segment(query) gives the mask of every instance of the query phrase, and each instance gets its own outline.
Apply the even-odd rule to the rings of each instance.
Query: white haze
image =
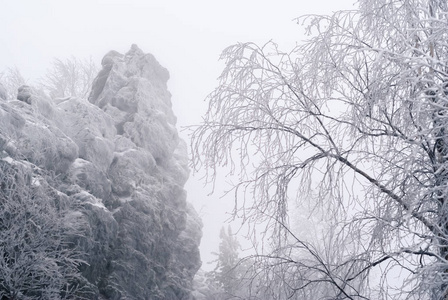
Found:
[[[216,80],[223,66],[218,58],[222,50],[233,43],[250,41],[262,44],[272,39],[284,49],[288,49],[304,38],[304,31],[293,19],[303,14],[320,13],[330,13],[336,10],[353,8],[354,0],[335,1],[331,0],[298,0],[259,1],[253,0],[206,1],[130,0],[83,0],[73,1],[49,0],[2,0],[0,12],[0,72],[9,67],[17,67],[30,84],[45,73],[53,58],[66,58],[72,56],[79,58],[90,58],[99,63],[105,53],[114,49],[124,54],[134,42],[144,51],[152,53],[162,65],[170,71],[171,77],[168,83],[179,128],[199,123],[206,108],[205,97],[217,84]],[[208,195],[212,188],[204,186],[197,174],[187,182],[188,200],[194,204],[204,221],[203,236],[201,251],[204,269],[210,269],[208,262],[214,258],[210,253],[217,250],[219,241],[219,231],[233,206],[233,199],[220,199],[220,194]],[[223,190],[224,182],[220,182],[217,190]],[[187,140],[186,132],[181,132],[181,136]]]

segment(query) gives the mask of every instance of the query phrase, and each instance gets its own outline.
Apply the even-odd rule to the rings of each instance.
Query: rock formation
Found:
[[[191,299],[192,279],[201,265],[198,248],[201,236],[201,222],[196,212],[186,201],[186,193],[183,187],[189,175],[186,145],[178,136],[176,128],[176,119],[172,111],[170,96],[166,84],[169,77],[168,71],[159,64],[152,55],[144,53],[134,44],[130,51],[124,55],[114,51],[109,52],[102,61],[102,68],[94,82],[88,99],[69,98],[51,99],[27,87],[20,90],[18,100],[0,100],[0,158],[3,163],[9,163],[25,161],[33,165],[31,177],[38,171],[42,181],[51,187],[58,196],[79,205],[72,209],[70,220],[76,223],[83,234],[72,236],[72,243],[83,253],[82,258],[85,262],[80,269],[91,299]]]

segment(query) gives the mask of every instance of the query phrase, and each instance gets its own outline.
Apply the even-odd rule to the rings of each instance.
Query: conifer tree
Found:
[[[237,267],[239,260],[238,250],[240,246],[238,241],[235,235],[233,234],[230,226],[228,226],[227,231],[223,227],[220,232],[220,237],[221,241],[219,246],[219,250],[217,262],[217,265],[214,272],[216,280],[223,289],[226,294],[234,294],[238,283],[238,269]]]

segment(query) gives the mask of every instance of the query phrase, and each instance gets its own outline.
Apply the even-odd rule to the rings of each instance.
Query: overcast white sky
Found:
[[[304,30],[292,20],[298,16],[312,13],[327,14],[337,10],[354,8],[355,0],[278,0],[274,1],[258,0],[228,0],[224,1],[202,0],[78,0],[74,1],[54,0],[0,0],[0,72],[7,67],[17,66],[31,85],[35,78],[43,75],[53,59],[74,56],[81,58],[91,57],[99,64],[104,54],[113,49],[125,53],[134,42],[145,52],[151,52],[162,65],[170,71],[171,78],[168,83],[174,107],[174,112],[178,118],[178,128],[199,123],[206,108],[205,97],[216,85],[216,80],[222,68],[217,59],[224,48],[237,42],[254,42],[262,44],[272,39],[286,50],[302,39]],[[224,211],[232,209],[233,202],[225,199],[219,199],[219,195],[207,196],[208,188],[204,188],[197,178],[191,178],[186,187],[189,196],[188,200],[196,206],[204,221],[204,235],[201,248],[204,267],[208,268],[206,263],[214,258],[209,253],[217,250],[219,241],[219,231],[226,216]]]

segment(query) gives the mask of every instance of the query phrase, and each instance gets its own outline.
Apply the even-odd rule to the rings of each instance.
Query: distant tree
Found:
[[[98,68],[92,59],[85,59],[83,60],[73,57],[64,60],[59,58],[54,59],[52,67],[47,72],[47,73],[40,81],[41,88],[49,94],[53,98],[62,98],[71,96],[76,97],[83,98],[87,97],[94,79],[98,72]]]
[[[227,231],[222,226],[220,233],[220,239],[219,250],[216,267],[214,271],[214,276],[216,280],[223,289],[224,292],[228,294],[233,295],[235,292],[238,281],[240,280],[238,272],[239,255],[238,254],[240,246],[238,241],[235,235],[233,235],[232,231],[230,226],[228,226]]]
[[[236,214],[243,216],[246,222],[267,224],[270,244],[258,257],[271,291],[279,291],[276,299],[446,299],[448,295],[448,6],[447,0],[360,0],[358,10],[337,12],[330,16],[313,16],[300,18],[311,36],[308,41],[285,53],[272,42],[259,46],[252,43],[242,43],[228,47],[221,56],[226,63],[219,85],[208,98],[209,108],[203,122],[194,132],[192,138],[193,165],[197,169],[205,167],[210,181],[215,180],[221,166],[228,166],[231,174],[239,175],[239,183],[235,185]],[[295,200],[310,201],[317,210],[333,217],[328,232],[311,240],[298,235],[290,225],[289,210]]]
[[[8,68],[4,71],[0,73],[0,82],[4,87],[6,91],[7,100],[8,99],[16,99],[19,87],[25,85],[26,81],[17,67],[13,67],[15,68]]]
[[[233,234],[230,226],[228,226],[226,231],[223,226],[220,233],[220,237],[221,241],[219,245],[219,253],[214,253],[217,257],[215,270],[202,274],[202,282],[206,282],[202,286],[201,293],[206,296],[206,299],[215,300],[242,299],[270,299],[269,297],[265,298],[263,294],[261,298],[257,293],[255,288],[259,282],[257,271],[254,269],[255,263],[252,258],[248,257],[242,259],[239,257],[240,247],[237,236]],[[251,295],[252,289],[255,292]]]
[[[77,267],[84,262],[78,258],[80,254],[73,245],[69,242],[72,237],[80,234],[75,225],[70,219],[68,214],[70,205],[59,198],[54,191],[44,185],[40,177],[32,172],[32,165],[17,161],[11,161],[7,159],[0,160],[0,299],[15,299],[19,300],[44,299],[88,299],[88,294],[83,291],[82,279]]]

